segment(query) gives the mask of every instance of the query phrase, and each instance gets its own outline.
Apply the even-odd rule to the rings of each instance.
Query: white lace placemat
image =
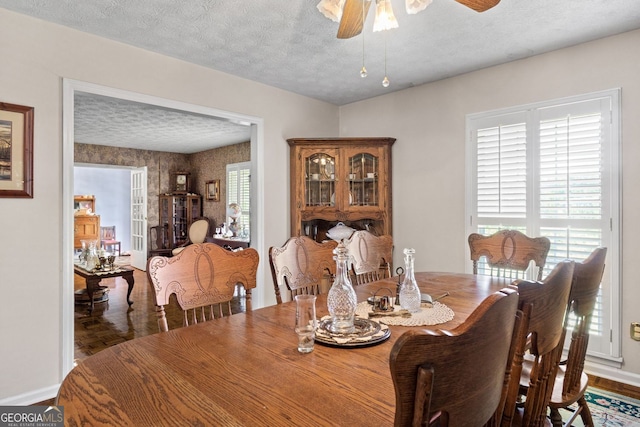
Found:
[[[455,313],[449,307],[442,303],[435,301],[433,305],[422,303],[420,312],[412,313],[410,317],[390,316],[375,317],[375,321],[389,325],[412,326],[422,326],[435,325],[445,323],[453,319]],[[370,314],[373,310],[372,305],[365,301],[359,303],[356,308],[356,315],[362,318],[368,319]],[[395,310],[400,309],[396,305]]]
[[[104,275],[108,274],[117,273],[125,271],[125,270],[120,268],[116,268],[112,270],[100,271],[94,271],[94,274],[97,275]]]

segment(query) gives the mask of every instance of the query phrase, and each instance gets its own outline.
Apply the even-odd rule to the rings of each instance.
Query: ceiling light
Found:
[[[326,18],[330,19],[335,22],[340,22],[345,1],[346,0],[322,0],[318,3],[317,8]]]
[[[408,14],[416,14],[424,9],[431,4],[433,0],[406,0],[406,10]]]
[[[398,28],[398,23],[393,12],[390,0],[376,0],[376,10],[375,19],[373,27],[374,32],[387,30],[395,28]]]

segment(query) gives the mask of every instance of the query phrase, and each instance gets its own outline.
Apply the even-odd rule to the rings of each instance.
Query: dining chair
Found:
[[[204,243],[208,234],[210,225],[208,219],[203,218],[193,221],[189,227],[188,232],[188,240],[183,244],[173,249],[172,250],[172,255],[177,255],[182,251],[189,245],[199,243]]]
[[[518,295],[515,289],[506,288],[487,297],[473,312],[463,324],[451,331],[439,330],[412,330],[399,337],[391,351],[389,361],[396,399],[395,426],[481,426],[488,422],[499,409],[504,387],[505,368],[508,364],[518,304]]]
[[[388,235],[376,236],[368,231],[364,230],[357,230],[344,243],[349,255],[350,274],[355,285],[367,283],[391,276],[391,269],[393,245],[393,241],[392,236]]]
[[[121,243],[116,237],[116,226],[100,226],[100,241],[102,249],[110,248],[114,253],[117,247],[118,255],[119,257],[121,254]]]
[[[333,258],[333,251],[337,246],[337,241],[327,241],[319,243],[306,236],[290,237],[282,247],[269,247],[269,258],[277,304],[283,303],[280,289],[283,285],[289,290],[291,300],[295,295],[304,294],[319,294],[321,290],[321,282],[328,277],[333,277],[336,269],[336,263]]]
[[[519,295],[519,309],[522,313],[521,327],[515,334],[515,350],[511,365],[507,368],[509,379],[505,392],[502,426],[518,425],[532,427],[545,425],[546,415],[560,359],[564,334],[564,320],[573,277],[574,261],[561,261],[543,281],[515,280],[514,285]],[[523,403],[519,403],[522,395],[521,379],[524,374],[528,378],[526,398]],[[526,366],[522,361],[527,358]]]
[[[251,289],[256,288],[256,279],[259,256],[257,250],[250,248],[236,252],[227,250],[213,243],[203,243],[186,246],[176,257],[155,256],[149,259],[147,267],[147,276],[154,292],[159,331],[168,331],[168,326],[164,306],[168,304],[171,295],[175,294],[177,302],[184,313],[183,326],[214,319],[217,310],[218,317],[224,316],[222,305],[227,305],[227,313],[231,315],[231,303],[237,284],[241,283],[246,291],[246,302],[247,310],[251,310]]]
[[[550,247],[550,240],[546,237],[539,237],[531,238],[519,231],[505,229],[488,236],[472,232],[468,237],[468,242],[470,250],[470,257],[473,262],[473,274],[478,274],[479,261],[484,256],[487,266],[483,270],[483,274],[504,277],[512,279],[525,279],[525,273],[530,266],[532,260],[537,270],[537,281],[542,279],[543,270]]]
[[[551,420],[554,426],[571,425],[579,414],[585,426],[593,426],[593,420],[584,396],[588,383],[588,376],[583,371],[589,338],[589,331],[602,277],[604,271],[607,248],[598,247],[581,263],[576,263],[574,268],[573,277],[568,303],[569,309],[566,314],[564,324],[565,328],[564,335],[571,332],[571,338],[567,355],[565,360],[560,362],[553,387],[553,391],[549,404]],[[520,391],[524,394],[528,393],[527,386],[529,382],[527,375],[531,370],[530,361],[525,359],[523,363],[523,375],[520,381],[521,387]],[[563,407],[570,412],[570,417],[564,424],[560,411]],[[564,345],[564,338],[559,344],[561,352]],[[577,408],[569,407],[577,402]]]

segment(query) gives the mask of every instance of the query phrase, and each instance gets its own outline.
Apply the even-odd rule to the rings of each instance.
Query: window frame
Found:
[[[241,230],[245,225],[249,236],[251,232],[251,161],[246,162],[232,163],[226,165],[226,206],[228,207],[230,203],[238,202],[240,195],[236,194],[234,198],[231,197],[230,172],[238,172],[236,188],[239,190],[242,185],[242,171],[248,171],[249,205],[249,209],[246,209],[241,203],[242,212],[238,222],[240,224]]]
[[[619,367],[622,361],[621,344],[622,329],[621,298],[622,287],[621,278],[621,212],[621,148],[620,119],[621,115],[620,88],[606,90],[479,113],[467,114],[466,119],[466,136],[465,159],[466,163],[465,192],[465,227],[468,235],[476,231],[478,226],[477,203],[477,158],[476,131],[487,126],[477,126],[482,122],[497,121],[510,117],[524,117],[526,125],[527,176],[527,220],[505,218],[505,226],[516,227],[527,227],[527,234],[534,236],[540,228],[540,220],[539,155],[541,111],[556,107],[601,99],[609,104],[610,114],[607,132],[603,137],[603,150],[601,154],[603,214],[608,214],[608,218],[604,218],[602,231],[608,250],[605,274],[608,283],[609,291],[604,300],[607,305],[609,324],[609,340],[608,351],[602,350],[605,346],[601,344],[601,352],[588,351],[589,358],[608,365]],[[465,253],[469,258],[469,249],[465,241]],[[470,263],[466,263],[467,273],[472,271]],[[485,216],[481,219],[482,225],[488,225]],[[494,217],[496,224],[500,224],[502,218]],[[606,339],[606,329],[601,340]],[[533,212],[534,218],[529,218]]]

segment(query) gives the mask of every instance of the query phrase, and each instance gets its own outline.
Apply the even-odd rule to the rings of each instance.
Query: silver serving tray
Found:
[[[354,320],[355,332],[350,334],[338,334],[331,331],[332,319],[325,319],[320,321],[315,335],[315,342],[324,345],[335,347],[349,348],[373,346],[383,342],[389,338],[391,333],[389,327],[372,320],[356,317]],[[346,342],[339,342],[334,338],[345,339],[350,339]]]

